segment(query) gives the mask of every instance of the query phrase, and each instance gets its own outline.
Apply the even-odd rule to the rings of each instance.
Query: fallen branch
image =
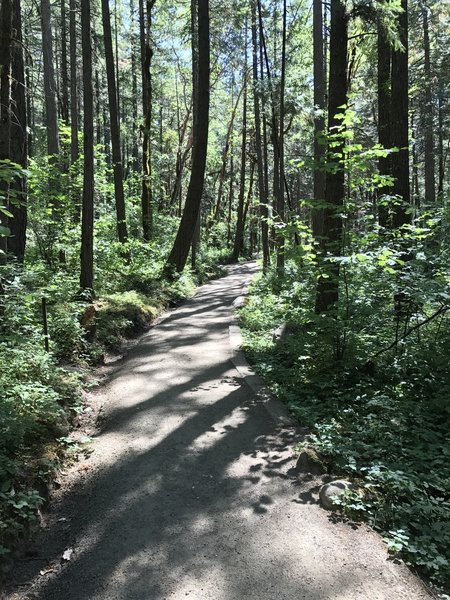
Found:
[[[397,339],[388,346],[380,350],[374,355],[373,360],[382,354],[389,351],[393,348],[400,342],[401,342],[412,333],[423,326],[429,323],[436,318],[441,315],[450,310],[450,306],[446,305],[442,305],[438,310],[429,317],[423,321],[419,323],[408,329],[400,340]]]

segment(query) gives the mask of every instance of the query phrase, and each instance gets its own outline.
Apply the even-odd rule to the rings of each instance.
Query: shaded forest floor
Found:
[[[97,374],[93,369],[118,357],[131,341],[148,328],[167,307],[174,307],[193,294],[198,283],[220,275],[224,271],[218,265],[221,255],[200,258],[197,273],[188,272],[172,281],[167,281],[159,275],[164,261],[155,251],[149,260],[147,248],[135,247],[133,255],[133,265],[115,259],[115,270],[111,271],[111,256],[106,257],[98,272],[96,298],[92,300],[77,296],[78,283],[70,262],[56,271],[37,261],[21,267],[12,264],[2,270],[5,292],[0,301],[0,387],[2,394],[0,407],[0,576],[7,574],[16,557],[29,549],[29,537],[40,526],[40,512],[51,490],[60,485],[57,472],[89,451],[90,436],[82,433],[84,423],[90,416],[91,408],[86,405],[86,393],[98,385]],[[50,351],[45,350],[42,303],[45,297]]]
[[[338,321],[313,314],[310,295],[311,286],[304,274],[295,270],[287,275],[284,281],[270,277],[260,278],[252,285],[246,306],[240,312],[245,341],[244,346],[250,361],[296,418],[311,430],[307,441],[298,447],[314,447],[333,474],[354,481],[358,487],[341,499],[341,509],[348,518],[366,521],[383,536],[393,556],[399,556],[440,588],[449,589],[450,541],[450,445],[448,436],[450,375],[448,360],[448,332],[445,324],[432,323],[429,330],[423,329],[374,359],[378,347],[390,346],[389,338],[395,335],[394,318],[386,311],[384,324],[380,317],[380,296],[359,291],[355,295],[356,309],[351,304],[349,317]],[[345,357],[336,359],[336,339],[345,349]],[[284,326],[273,336],[280,324]]]
[[[72,489],[57,503],[35,548],[33,560],[23,562],[15,577],[18,582],[30,582],[10,597],[25,599],[101,600],[183,598],[236,600],[242,598],[265,600],[304,598],[310,600],[329,598],[352,600],[360,597],[413,600],[429,598],[420,584],[403,565],[390,562],[381,540],[369,530],[342,522],[333,523],[317,504],[317,489],[323,479],[298,479],[293,468],[296,460],[291,447],[302,438],[299,430],[276,423],[233,366],[229,335],[234,301],[255,271],[254,264],[232,266],[227,276],[201,287],[197,294],[148,332],[113,369],[107,385],[100,392],[105,409],[98,434],[72,481]]]

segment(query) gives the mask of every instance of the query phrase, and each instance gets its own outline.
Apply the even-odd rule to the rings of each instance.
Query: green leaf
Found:
[[[0,212],[9,217],[13,218],[13,214],[4,206],[0,206]]]

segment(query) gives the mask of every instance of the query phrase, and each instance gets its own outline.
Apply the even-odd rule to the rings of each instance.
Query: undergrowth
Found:
[[[308,441],[327,457],[334,475],[350,477],[358,483],[358,492],[345,495],[341,509],[353,518],[358,517],[367,521],[383,535],[391,552],[399,555],[410,565],[419,570],[439,586],[450,587],[450,439],[448,432],[450,413],[450,323],[446,313],[412,332],[388,351],[377,353],[391,345],[396,329],[396,321],[392,305],[393,294],[398,285],[398,274],[387,272],[377,261],[355,260],[346,274],[345,298],[338,320],[314,314],[314,271],[307,266],[295,267],[293,263],[288,266],[286,276],[282,281],[273,273],[261,276],[251,286],[247,305],[239,312],[244,334],[244,349],[257,370],[300,422],[311,430]],[[405,275],[405,284],[417,300],[416,312],[410,316],[409,324],[402,324],[401,333],[423,322],[445,301],[447,281],[436,269],[431,277],[423,264],[423,277],[413,281]],[[273,333],[280,324],[285,324],[285,332],[281,340],[275,340]],[[372,269],[378,270],[377,284],[371,276]]]
[[[66,253],[65,263],[54,267],[30,251],[29,258],[23,267],[12,264],[0,268],[5,293],[0,298],[0,556],[3,570],[9,568],[11,556],[38,524],[40,507],[44,504],[56,472],[64,462],[79,451],[79,442],[70,433],[79,416],[85,409],[81,392],[87,381],[84,376],[91,366],[103,362],[106,353],[120,350],[124,340],[143,332],[165,308],[176,305],[194,293],[196,285],[222,273],[219,263],[225,257],[220,252],[206,251],[199,256],[197,273],[189,270],[169,282],[160,276],[168,249],[162,242],[146,245],[136,242],[130,244],[132,260],[129,264],[121,258],[113,239],[108,245],[99,240],[96,250],[99,267],[96,273],[94,300],[79,298],[77,273],[78,247]],[[49,339],[49,353],[44,348],[42,298],[46,298]],[[108,226],[100,221],[99,227]]]

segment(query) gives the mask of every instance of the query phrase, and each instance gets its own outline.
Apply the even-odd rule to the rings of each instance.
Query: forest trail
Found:
[[[362,526],[355,530],[343,523],[333,524],[315,500],[315,491],[290,474],[294,463],[290,448],[298,434],[294,428],[277,424],[233,366],[229,334],[233,304],[257,269],[254,262],[230,267],[226,276],[201,287],[195,297],[160,322],[131,350],[114,373],[105,390],[105,419],[100,435],[94,440],[90,471],[57,508],[58,512],[42,543],[42,553],[56,557],[69,547],[74,553],[59,573],[42,578],[25,597],[47,600],[307,600],[418,600],[430,597],[405,567],[389,561],[382,541]]]

